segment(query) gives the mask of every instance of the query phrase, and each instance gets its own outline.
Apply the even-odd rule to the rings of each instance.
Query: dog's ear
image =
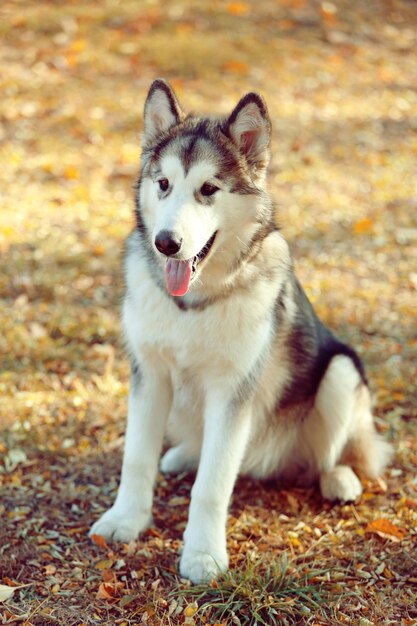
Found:
[[[259,94],[253,93],[247,93],[239,102],[227,120],[225,131],[230,136],[246,159],[251,168],[253,169],[255,176],[262,176],[264,173],[269,161],[269,152],[271,129],[271,125],[270,120],[265,102]]]
[[[164,79],[156,79],[151,86],[145,103],[144,112],[144,131],[142,141],[144,147],[155,140],[161,134],[165,132],[172,126],[179,123],[183,116],[183,114],[176,96],[170,85]]]

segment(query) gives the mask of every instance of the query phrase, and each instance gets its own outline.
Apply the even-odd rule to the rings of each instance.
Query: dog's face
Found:
[[[224,119],[213,119],[184,116],[174,93],[167,83],[158,79],[152,85],[145,104],[142,169],[139,188],[138,209],[141,224],[145,228],[158,260],[164,268],[167,291],[173,296],[183,296],[188,290],[192,282],[205,271],[215,257],[222,255],[226,264],[237,251],[248,243],[260,221],[258,204],[269,156],[270,124],[264,101],[256,94],[248,94],[242,98],[229,117]]]

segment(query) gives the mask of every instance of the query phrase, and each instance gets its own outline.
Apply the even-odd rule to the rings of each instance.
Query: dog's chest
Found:
[[[163,360],[170,368],[198,371],[224,373],[229,369],[244,373],[250,371],[263,348],[271,330],[272,318],[271,312],[259,298],[244,294],[236,295],[209,306],[203,310],[181,310],[171,301],[165,295],[151,280],[147,279],[140,282],[136,281],[124,303],[123,316],[124,330],[131,349],[140,362]]]

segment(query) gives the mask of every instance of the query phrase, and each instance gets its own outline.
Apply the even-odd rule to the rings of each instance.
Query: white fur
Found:
[[[91,534],[102,535],[110,539],[129,541],[134,538],[149,525],[151,518],[151,510],[153,495],[153,487],[158,467],[158,459],[161,451],[166,421],[172,400],[172,395],[166,368],[154,369],[150,361],[144,373],[141,398],[133,384],[130,388],[126,439],[120,487],[114,504],[92,527]]]
[[[184,242],[181,252],[182,258],[187,259],[194,257],[203,247],[211,236],[220,226],[216,212],[206,210],[205,206],[200,206],[200,211],[196,210],[195,192],[205,181],[214,180],[215,169],[213,165],[205,163],[203,167],[192,167],[186,176],[177,157],[172,155],[168,155],[161,160],[161,169],[163,176],[169,180],[172,190],[169,196],[158,201],[157,194],[157,189],[153,181],[147,179],[143,184],[144,205],[152,208],[147,217],[154,240],[156,235],[162,230],[175,231]],[[166,258],[161,258],[164,263]],[[221,201],[220,196],[216,199]]]
[[[362,486],[360,480],[353,471],[351,467],[344,465],[337,465],[327,472],[320,474],[320,487],[323,497],[332,501],[337,500],[344,502],[354,501],[359,498],[362,492]]]

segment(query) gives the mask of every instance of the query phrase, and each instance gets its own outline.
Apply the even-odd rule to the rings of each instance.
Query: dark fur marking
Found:
[[[217,302],[227,297],[230,293],[221,293],[215,297],[209,298],[205,298],[201,300],[194,302],[186,302],[183,298],[179,297],[172,297],[170,298],[177,307],[179,309],[182,311],[202,311]]]
[[[292,377],[277,405],[277,409],[284,409],[293,405],[306,402],[314,398],[323,377],[333,357],[340,355],[345,355],[351,359],[359,374],[363,383],[367,384],[365,373],[361,360],[355,351],[349,346],[337,339],[325,325],[320,321],[300,284],[293,275],[294,300],[297,307],[297,316],[291,328],[286,342],[291,361]],[[280,305],[277,299],[277,310],[283,314],[284,300]],[[284,292],[280,298],[284,298]]]
[[[140,385],[142,377],[141,370],[139,364],[133,356],[131,356],[131,385],[136,388]]]
[[[187,145],[183,147],[179,155],[184,169],[185,175],[187,175],[191,166],[194,161],[196,150],[195,150],[198,139],[198,135],[192,135]]]
[[[204,140],[213,145],[214,153],[219,160],[219,170],[227,173],[222,178],[229,183],[230,193],[238,193],[243,195],[264,193],[253,182],[250,169],[231,138],[224,133],[223,128],[224,121],[220,119],[201,118],[190,115],[159,136],[153,148],[145,147],[143,154],[148,157],[153,165],[161,159],[166,149],[178,139],[190,139],[190,144],[177,151],[187,174],[191,165],[196,162],[196,150],[198,146],[198,140]]]
[[[156,79],[152,84],[148,93],[147,102],[150,100],[155,91],[162,90],[165,94],[168,100],[169,105],[171,114],[179,121],[181,116],[181,109],[178,101],[173,91],[170,86],[165,80],[161,79]],[[146,108],[146,102],[145,105]]]
[[[234,270],[238,269],[241,264],[245,262],[254,260],[262,249],[262,244],[267,237],[273,232],[279,230],[275,223],[271,219],[271,221],[265,224],[261,225],[259,229],[255,233],[248,245],[247,249],[243,251],[239,258],[235,261]]]
[[[282,325],[285,319],[286,313],[285,296],[287,292],[288,282],[287,278],[282,284],[278,292],[275,304],[275,311],[276,333],[280,334],[279,333]]]
[[[234,392],[231,404],[236,409],[249,400],[256,390],[256,386],[259,380],[264,365],[265,365],[267,356],[270,350],[271,344],[269,340],[262,351],[254,366],[247,376],[244,377],[239,383]]]

